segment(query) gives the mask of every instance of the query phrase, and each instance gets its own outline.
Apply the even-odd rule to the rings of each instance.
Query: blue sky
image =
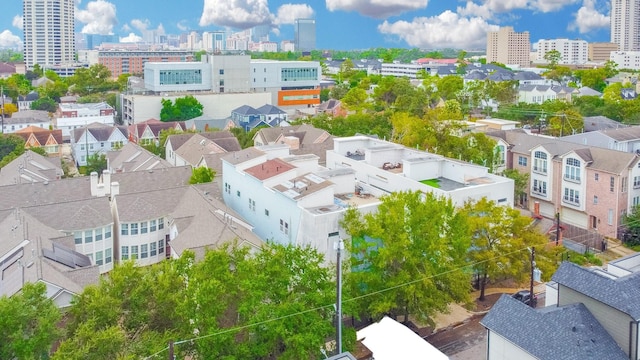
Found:
[[[366,49],[376,47],[392,47],[434,49],[448,48],[475,49],[486,47],[486,33],[501,26],[513,26],[516,32],[529,31],[532,44],[541,39],[560,38],[583,39],[589,41],[609,41],[609,1],[603,0],[332,0],[300,2],[281,0],[184,0],[178,1],[156,0],[76,0],[76,28],[78,32],[113,34],[129,39],[141,37],[145,31],[160,30],[167,34],[175,34],[191,30],[244,29],[263,24],[272,25],[271,41],[279,41],[293,38],[293,22],[295,18],[316,18],[318,49]],[[0,47],[15,46],[22,38],[22,0],[2,0],[2,12],[0,16]]]

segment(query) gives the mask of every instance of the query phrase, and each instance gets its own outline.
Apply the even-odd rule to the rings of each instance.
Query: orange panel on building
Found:
[[[292,90],[282,90],[278,92],[278,106],[305,105],[316,105],[320,104],[320,87],[314,89]]]

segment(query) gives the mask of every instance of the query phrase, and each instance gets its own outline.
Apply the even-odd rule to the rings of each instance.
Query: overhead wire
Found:
[[[531,247],[524,247],[498,256],[471,263],[432,275],[426,276],[389,287],[351,298],[343,299],[343,303],[351,302],[390,291],[394,290],[430,279],[445,275],[484,263],[489,262],[502,257],[525,251],[529,252]],[[324,305],[310,309],[299,311],[289,314],[253,323],[226,329],[213,333],[182,340],[176,341],[172,344],[177,345],[197,341],[202,339],[220,335],[227,333],[234,332],[261,325],[297,316],[327,308],[335,307],[334,303]],[[142,358],[146,360],[150,359],[169,349],[169,345],[161,350],[149,356]]]

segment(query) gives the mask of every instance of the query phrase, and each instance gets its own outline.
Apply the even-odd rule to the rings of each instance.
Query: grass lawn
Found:
[[[420,182],[426,185],[436,188],[440,188],[439,181],[438,179],[430,179],[426,180],[421,180]]]

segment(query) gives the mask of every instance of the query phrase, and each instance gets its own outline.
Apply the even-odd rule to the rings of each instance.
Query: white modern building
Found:
[[[381,63],[381,75],[384,76],[407,77],[411,79],[416,79],[419,71],[425,69],[425,65],[409,63],[410,64],[402,63]]]
[[[618,68],[621,69],[640,70],[640,51],[614,51],[610,53],[610,60],[617,64]]]
[[[640,0],[611,0],[610,25],[611,42],[617,44],[620,51],[640,51]]]
[[[289,145],[283,144],[257,147],[230,154],[222,158],[223,173],[223,198],[226,204],[254,226],[254,232],[264,241],[314,247],[329,259],[334,259],[333,241],[327,235],[339,231],[342,236],[346,236],[339,224],[346,209],[353,206],[364,212],[375,211],[380,203],[381,196],[400,191],[416,191],[431,193],[451,199],[455,205],[462,206],[467,200],[485,197],[505,206],[513,206],[514,182],[510,179],[490,174],[487,168],[412,149],[396,144],[363,136],[334,139],[334,149],[327,151],[326,167],[319,166],[316,154],[289,156]]]
[[[75,103],[60,103],[54,119],[54,124],[57,129],[61,129],[64,138],[68,139],[74,129],[82,127],[92,123],[96,123],[108,125],[114,125],[115,110],[105,102],[100,103],[85,103],[81,104]]]
[[[272,98],[270,103],[279,106],[307,106],[320,104],[320,81],[322,73],[322,69],[319,62],[315,61],[279,61],[251,59],[249,76],[251,87],[251,91],[258,92],[268,92],[272,94]]]
[[[549,52],[555,50],[561,54],[558,64],[569,65],[576,65],[585,64],[588,60],[588,55],[589,51],[588,42],[584,40],[558,39],[540,39],[537,44],[536,59],[539,61],[545,61],[545,55]]]
[[[44,1],[40,0],[23,0],[24,59],[27,68],[31,70],[36,63],[45,68],[54,65],[74,63],[75,59],[74,16],[75,0]]]
[[[212,89],[211,80],[211,68],[210,64],[199,62],[146,62],[144,69],[144,84],[146,89],[155,92],[160,92],[165,91],[169,92],[180,91],[209,91]]]

